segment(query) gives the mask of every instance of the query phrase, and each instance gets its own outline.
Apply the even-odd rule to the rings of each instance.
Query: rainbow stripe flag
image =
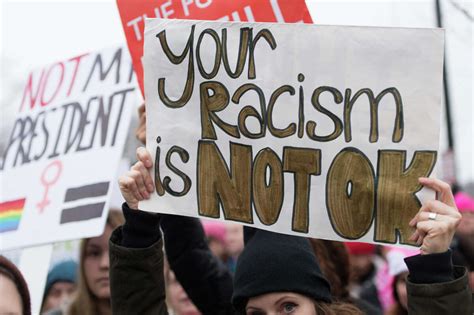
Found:
[[[25,202],[25,199],[14,200],[0,203],[0,233],[11,231],[13,231],[17,229],[22,216],[23,211]]]

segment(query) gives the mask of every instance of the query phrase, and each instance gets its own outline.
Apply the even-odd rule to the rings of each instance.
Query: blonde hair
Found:
[[[85,276],[84,263],[86,245],[91,238],[81,240],[80,251],[80,264],[78,278],[78,285],[76,293],[67,312],[68,315],[95,315],[100,313],[97,307],[98,301],[97,297],[93,295],[87,284]],[[107,219],[106,225],[114,229],[123,224],[125,220],[121,211],[117,209],[110,209]]]

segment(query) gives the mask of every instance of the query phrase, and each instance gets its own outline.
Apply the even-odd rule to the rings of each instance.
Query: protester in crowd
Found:
[[[31,313],[30,297],[28,287],[20,271],[13,263],[0,254],[0,314],[25,315],[30,315]]]
[[[164,270],[164,277],[166,288],[166,302],[168,307],[168,311],[170,315],[202,315],[187,294],[177,279],[173,271],[169,268],[169,264],[165,259]]]
[[[376,283],[376,276],[379,268],[382,266],[383,262],[375,253],[376,248],[375,245],[371,244],[356,242],[348,242],[345,243],[349,253],[350,269],[350,295],[354,298],[363,300],[370,304],[380,311],[381,311],[381,305],[378,297]]]
[[[408,269],[405,263],[404,259],[419,254],[419,250],[404,249],[387,246],[387,251],[386,256],[389,274],[393,279],[390,292],[391,292],[394,302],[384,313],[386,315],[407,315],[408,311],[407,292],[406,281],[408,274]]]
[[[349,276],[350,272],[349,267],[349,255],[345,244],[341,242],[317,239],[309,238],[311,245],[320,265],[323,274],[329,282],[331,286],[331,295],[335,301],[339,301],[353,304],[359,308],[364,314],[371,315],[381,314],[381,311],[367,302],[363,300],[351,297],[349,293]]]
[[[258,315],[263,314],[364,314],[352,304],[333,301],[329,283],[322,273],[317,259],[308,239],[245,227],[245,247],[237,262],[234,283],[234,293],[232,299],[233,305],[238,314]]]
[[[376,251],[381,256],[383,260],[383,264],[378,270],[375,283],[377,288],[378,298],[380,302],[383,313],[390,309],[395,302],[392,289],[393,285],[394,277],[390,274],[389,267],[387,260],[387,255],[393,247],[391,246],[378,246]]]
[[[248,314],[270,314],[277,307],[280,311],[295,314],[308,314],[304,310],[326,314],[335,313],[330,309],[340,307],[347,310],[346,314],[355,314],[359,312],[350,305],[342,305],[331,303],[329,285],[319,270],[319,266],[307,240],[301,238],[260,231],[256,231],[253,237],[246,235],[248,245],[239,258],[234,282],[233,305],[238,312],[244,311]],[[127,314],[131,312],[143,314],[167,314],[164,299],[163,273],[157,271],[163,269],[163,254],[161,250],[161,235],[157,226],[161,215],[147,213],[137,210],[139,201],[148,198],[153,189],[146,192],[148,186],[152,187],[151,175],[146,169],[152,166],[150,155],[139,148],[137,154],[140,161],[124,176],[120,178],[120,187],[126,202],[123,209],[127,220],[124,226],[115,230],[111,238],[111,284],[113,310],[118,314]],[[411,314],[441,313],[454,312],[458,314],[470,314],[472,309],[470,293],[467,284],[467,276],[463,268],[453,268],[448,247],[460,218],[458,211],[455,207],[452,194],[448,185],[438,180],[421,178],[419,183],[437,191],[441,197],[441,201],[429,201],[409,223],[417,229],[411,239],[421,245],[421,255],[411,257],[406,260],[410,273],[408,280],[408,308]],[[207,314],[230,314],[221,309],[202,313]],[[125,279],[129,279],[132,274],[134,279],[123,286]],[[140,246],[132,246],[138,239],[142,242]],[[165,243],[171,244],[166,239],[166,231],[164,231]],[[187,268],[193,270],[193,264],[189,264]],[[437,303],[432,301],[436,295]],[[181,233],[182,237],[189,233]],[[199,301],[193,300],[197,306]],[[144,234],[148,236],[145,241]]]
[[[239,256],[243,250],[244,246],[243,237],[243,226],[236,223],[230,222],[226,224],[226,238],[225,242],[226,246],[226,253],[228,254],[228,258],[226,264],[230,271],[233,273],[235,272],[236,264],[237,260]]]
[[[474,198],[466,193],[462,192],[458,192],[455,196],[455,202],[462,216],[459,226],[457,227],[455,237],[451,245],[451,249],[453,250],[453,259],[456,264],[463,265],[467,267],[469,271],[470,286],[472,291],[474,292]]]
[[[78,266],[77,263],[72,260],[68,260],[57,263],[48,274],[42,302],[41,313],[47,312],[47,311],[60,308],[64,305],[67,305],[76,289],[76,275]]]
[[[116,209],[111,209],[109,212],[103,234],[99,236],[82,240],[80,246],[78,285],[76,292],[70,304],[58,309],[47,312],[48,315],[59,315],[63,314],[70,315],[107,315],[112,314],[110,299],[109,268],[109,240],[113,230],[124,223],[124,219],[122,213]]]
[[[113,209],[110,209],[103,234],[97,237],[86,239],[82,241],[80,248],[80,260],[79,279],[77,295],[71,304],[68,314],[73,315],[93,315],[91,314],[104,315],[111,314],[109,275],[109,246],[108,241],[113,230],[124,223],[124,219],[121,212]]]
[[[344,244],[340,242],[319,239],[309,238],[310,243],[317,258],[322,272],[331,285],[331,295],[338,300],[344,300],[349,298],[348,284],[349,282],[349,259],[348,252]]]
[[[469,288],[466,268],[452,265],[452,252],[448,249],[456,229],[462,217],[457,209],[452,192],[449,185],[437,179],[420,178],[419,183],[436,191],[439,200],[430,200],[423,205],[416,216],[408,223],[416,229],[410,239],[420,245],[421,254],[404,259],[409,271],[409,275],[407,279],[408,309],[409,314],[471,314],[474,310],[472,295]]]
[[[225,243],[226,241],[226,224],[221,222],[206,220],[201,220],[205,233],[207,241],[209,248],[214,255],[224,262],[227,260],[227,255]]]
[[[232,294],[232,277],[229,270],[235,269],[235,259],[243,246],[242,235],[242,227],[237,225],[240,238],[234,241],[231,234],[231,239],[225,238],[225,255],[219,256],[221,231],[216,235],[209,234],[208,243],[204,242],[204,232],[200,221],[194,218],[169,215],[161,215],[161,222],[149,217],[151,227],[155,221],[155,228],[161,228],[164,233],[164,244],[167,257],[176,279],[184,288],[187,294],[203,314],[212,314],[217,310],[224,315],[231,306],[229,301]],[[138,107],[139,124],[135,132],[136,137],[141,143],[146,144],[146,111],[145,102]],[[131,247],[145,247],[149,245],[145,237],[138,240],[125,240],[125,244]],[[135,171],[144,171],[144,164],[140,167],[136,167]],[[150,234],[155,235],[157,231],[152,229]],[[147,227],[140,227],[141,231],[147,230]],[[221,263],[225,257],[226,267]],[[215,257],[209,250],[215,251]],[[226,245],[230,242],[230,248]],[[215,243],[214,239],[220,240]],[[214,258],[218,256],[220,260]],[[190,264],[194,268],[189,268]],[[231,233],[236,231],[232,229]]]
[[[164,314],[166,307],[165,303],[156,304],[154,299],[145,299],[138,293],[129,294],[130,284],[143,284],[137,292],[147,292],[147,296],[163,297],[165,292],[163,273],[158,271],[163,269],[162,246],[164,242],[166,255],[171,269],[191,300],[203,314],[227,314],[232,308],[230,300],[232,295],[232,277],[228,270],[210,251],[206,241],[204,231],[199,219],[188,217],[150,213],[132,210],[125,202],[122,209],[126,219],[125,224],[113,233],[110,244],[111,272],[112,306],[115,314],[126,314],[130,313],[143,314]],[[145,161],[142,155],[149,154],[142,148],[137,151],[139,162],[132,167],[131,173],[137,176],[151,166],[151,160]],[[121,177],[120,182],[121,191],[126,185],[136,185],[135,181],[128,177]],[[146,186],[152,184],[151,178],[146,177]],[[160,228],[163,232],[163,240],[161,239]],[[142,265],[137,267],[137,262]],[[127,281],[121,281],[127,277]]]

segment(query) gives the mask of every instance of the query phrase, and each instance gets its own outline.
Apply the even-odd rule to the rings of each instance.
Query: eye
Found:
[[[286,302],[283,304],[283,308],[284,314],[289,314],[293,313],[296,309],[297,305],[294,303],[290,302]]]
[[[61,295],[61,291],[56,289],[51,289],[50,296],[55,297],[59,297]]]
[[[87,250],[85,256],[87,257],[91,257],[95,258],[100,256],[101,255],[101,251],[96,249],[89,249],[91,250]]]

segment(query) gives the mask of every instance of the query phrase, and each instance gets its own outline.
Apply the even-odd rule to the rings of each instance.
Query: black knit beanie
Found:
[[[235,309],[242,312],[245,308],[249,298],[272,292],[292,292],[304,295],[316,301],[331,302],[330,285],[321,272],[318,262],[309,242],[306,238],[281,234],[245,227],[244,232],[246,245],[237,262],[234,280],[234,290],[232,301]]]
[[[23,315],[31,315],[31,310],[30,297],[28,287],[21,273],[17,267],[4,256],[0,255],[0,273],[4,274],[4,275],[12,280],[16,286],[19,293],[22,301],[23,311]]]

